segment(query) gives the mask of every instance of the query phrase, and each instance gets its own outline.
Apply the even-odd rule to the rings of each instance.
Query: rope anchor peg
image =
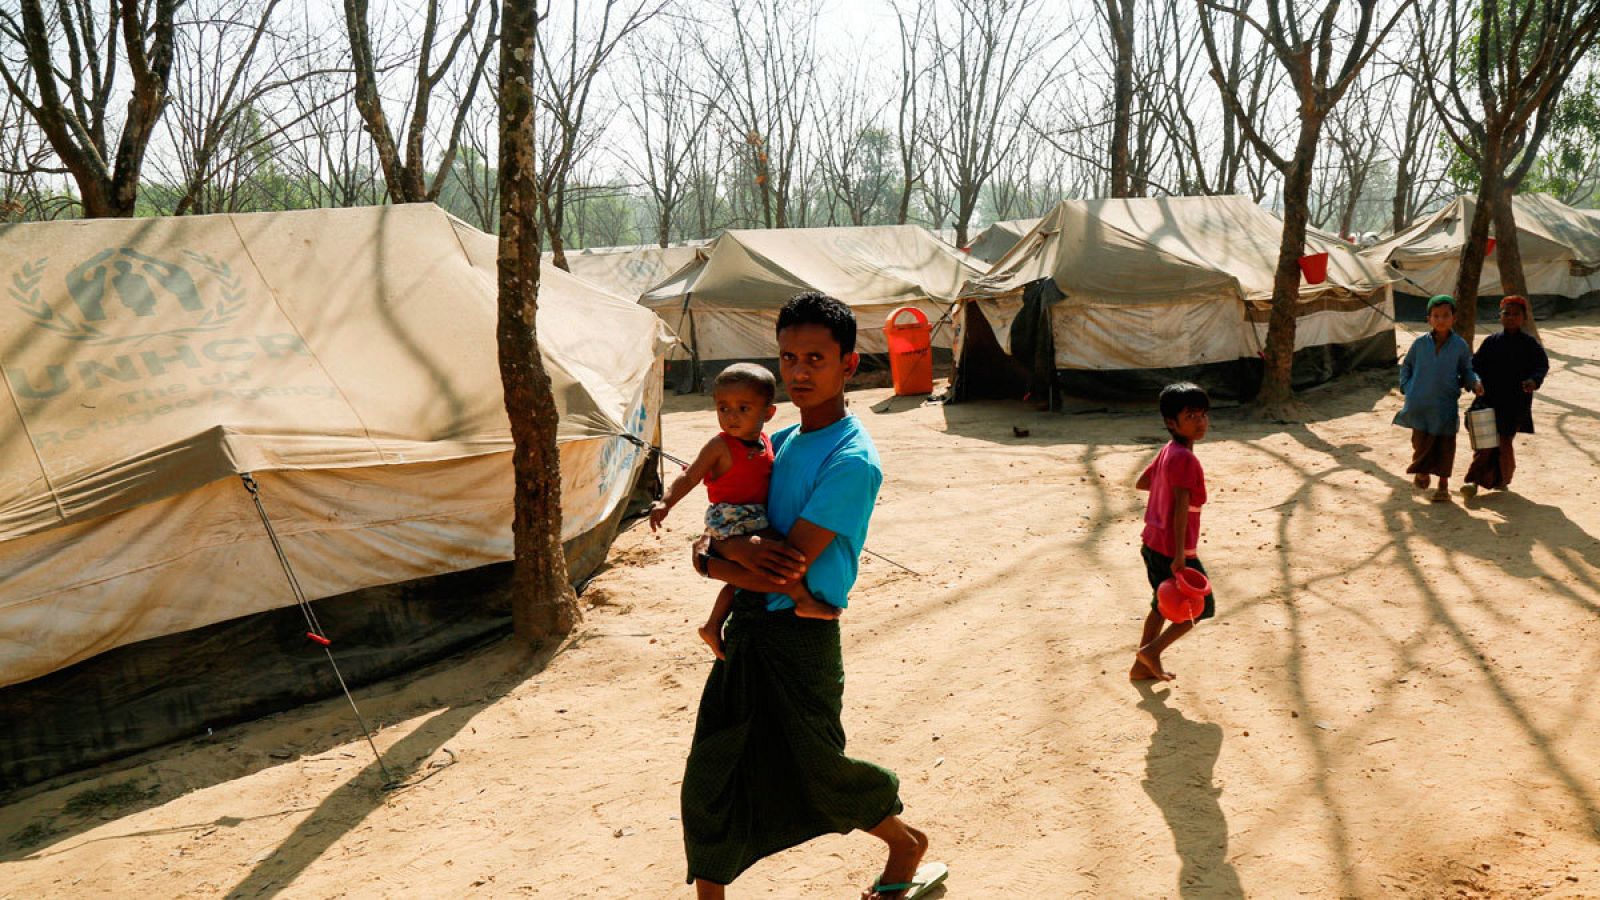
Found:
[[[386,791],[402,784],[402,780],[389,769],[375,743],[372,730],[362,715],[331,651],[331,640],[327,637],[291,565],[286,552],[266,511],[261,497],[259,485],[250,472],[240,473],[241,480],[250,495],[268,538],[286,577],[293,596],[304,617],[307,629],[304,636],[322,648],[338,684],[348,702],[354,717],[382,772]]]

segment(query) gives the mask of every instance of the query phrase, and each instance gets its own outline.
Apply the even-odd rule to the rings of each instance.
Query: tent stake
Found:
[[[308,629],[306,636],[322,648],[340,686],[384,777],[385,790],[401,782],[387,767],[374,741],[371,730],[361,713],[331,653],[331,640],[327,638],[296,576],[262,503],[258,484],[251,473],[240,473],[241,480],[249,493],[292,590],[293,595],[305,618]]]

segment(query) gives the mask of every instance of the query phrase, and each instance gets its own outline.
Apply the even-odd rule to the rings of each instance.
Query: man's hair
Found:
[[[1203,388],[1191,382],[1180,382],[1167,385],[1161,391],[1159,397],[1159,408],[1163,420],[1176,420],[1181,412],[1187,409],[1199,409],[1209,411],[1211,405],[1209,397]]]
[[[766,405],[772,405],[776,394],[776,379],[766,367],[752,363],[734,363],[721,371],[713,380],[711,388],[713,394],[723,388],[737,385],[750,388],[763,398]]]
[[[856,341],[856,320],[850,308],[840,301],[822,292],[810,291],[795,295],[783,306],[778,317],[776,331],[780,334],[785,328],[796,325],[814,324],[825,326],[839,345],[843,354],[854,352]]]

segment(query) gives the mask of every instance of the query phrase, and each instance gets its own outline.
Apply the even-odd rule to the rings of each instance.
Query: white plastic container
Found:
[[[1498,447],[1500,438],[1498,433],[1495,413],[1492,407],[1484,406],[1480,408],[1469,409],[1465,416],[1471,450],[1480,450]]]

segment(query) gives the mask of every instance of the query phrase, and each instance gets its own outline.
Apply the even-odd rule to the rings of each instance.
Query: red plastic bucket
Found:
[[[1209,581],[1203,573],[1193,568],[1184,568],[1180,575],[1164,580],[1157,590],[1157,607],[1162,616],[1169,621],[1177,623],[1192,622],[1204,612],[1204,598],[1210,592]]]
[[[888,316],[884,328],[887,343],[894,393],[898,396],[932,393],[931,327],[925,314],[919,308],[907,306],[896,309]]]
[[[1307,283],[1315,285],[1326,281],[1329,260],[1329,256],[1327,252],[1303,255],[1298,261],[1300,268]]]

